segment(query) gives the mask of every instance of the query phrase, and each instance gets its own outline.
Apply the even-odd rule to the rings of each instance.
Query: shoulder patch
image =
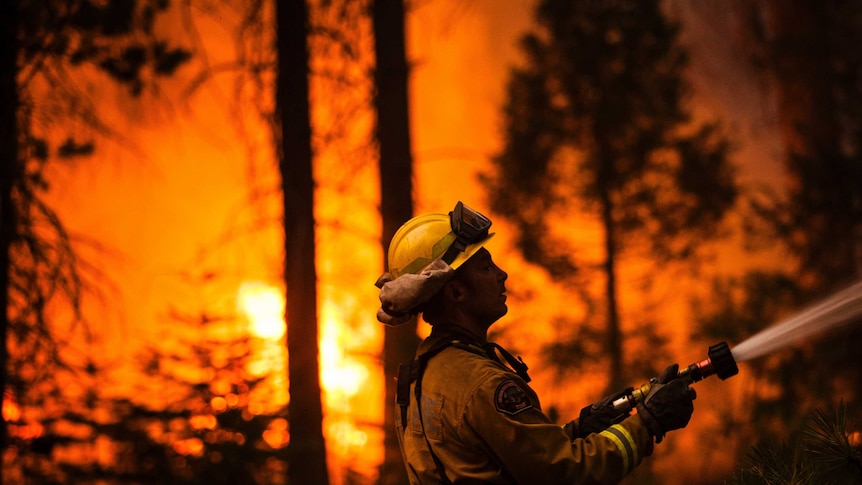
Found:
[[[533,405],[526,393],[515,381],[510,380],[506,380],[499,385],[495,393],[495,403],[496,409],[500,412],[511,415],[515,415],[533,407]]]

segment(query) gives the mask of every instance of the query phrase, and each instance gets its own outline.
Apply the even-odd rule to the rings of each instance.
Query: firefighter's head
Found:
[[[475,282],[474,271],[492,266],[502,273],[502,282],[506,274],[494,265],[487,250],[481,251],[492,236],[489,232],[491,221],[480,213],[459,202],[449,214],[431,213],[418,216],[403,224],[393,237],[388,250],[388,262],[389,270],[377,283],[383,290],[384,284],[398,289],[397,293],[409,294],[422,293],[415,298],[416,306],[406,309],[403,302],[388,306],[382,290],[381,295],[383,315],[378,311],[378,317],[382,322],[387,315],[402,314],[406,311],[422,313],[425,320],[433,324],[440,313],[440,305],[446,300],[441,298],[444,286],[450,286],[456,289],[468,289],[467,283]],[[483,301],[477,298],[477,304]]]
[[[483,332],[496,321],[507,313],[505,284],[508,274],[494,263],[491,253],[483,247],[478,250],[454,272],[453,277],[426,303],[420,307],[424,320],[432,325],[440,323],[454,323]]]

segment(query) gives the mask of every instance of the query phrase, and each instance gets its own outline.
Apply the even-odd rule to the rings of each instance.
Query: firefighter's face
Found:
[[[506,272],[497,266],[493,261],[491,255],[486,249],[482,248],[459,268],[459,279],[463,284],[468,296],[465,300],[467,311],[477,320],[489,326],[507,313],[505,282],[508,276]]]

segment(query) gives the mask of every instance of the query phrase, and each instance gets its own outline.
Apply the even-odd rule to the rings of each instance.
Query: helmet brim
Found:
[[[486,245],[489,240],[496,234],[491,232],[488,236],[481,241],[467,246],[464,251],[457,255],[450,265],[453,270],[457,269],[473,256],[477,252]]]

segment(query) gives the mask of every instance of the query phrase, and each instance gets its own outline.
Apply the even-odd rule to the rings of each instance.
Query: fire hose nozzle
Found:
[[[707,359],[692,364],[679,370],[676,378],[683,378],[688,379],[690,383],[697,382],[711,375],[717,375],[719,379],[724,380],[739,373],[737,364],[729,347],[725,341],[709,347]],[[647,383],[633,389],[633,391],[619,398],[612,403],[614,408],[623,411],[629,411],[637,406],[637,404],[643,401],[656,381],[655,377]]]

